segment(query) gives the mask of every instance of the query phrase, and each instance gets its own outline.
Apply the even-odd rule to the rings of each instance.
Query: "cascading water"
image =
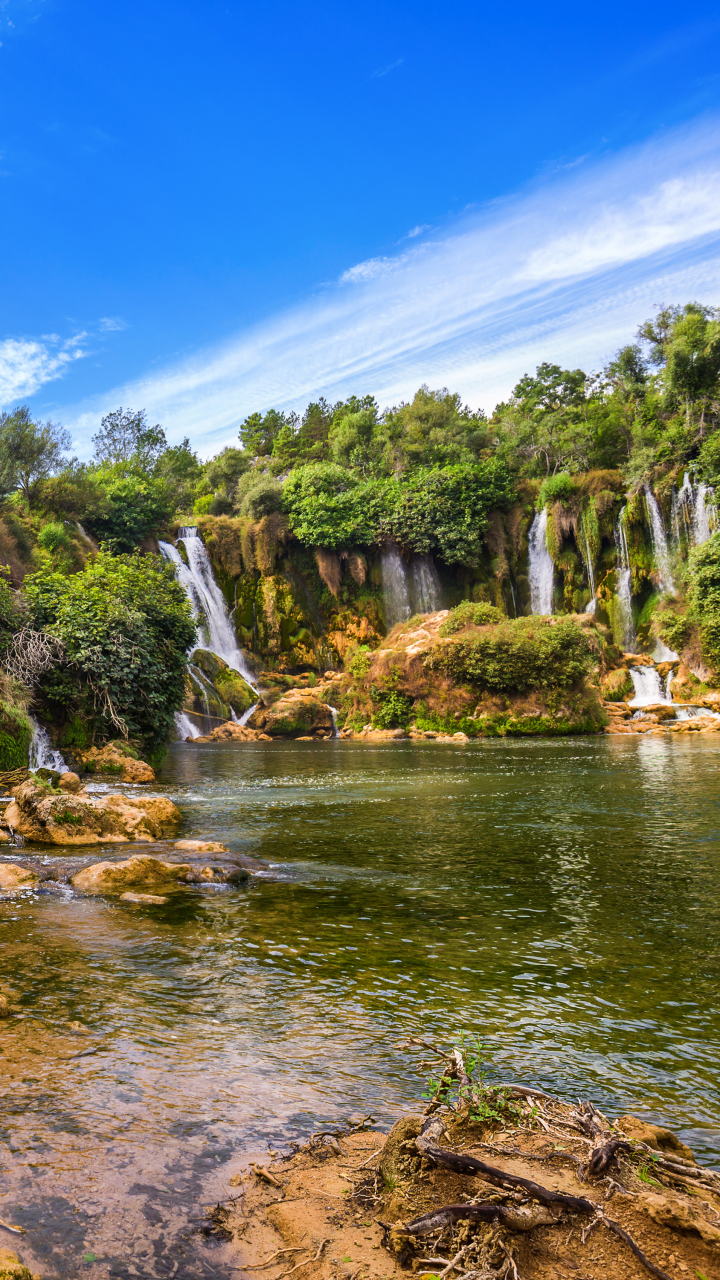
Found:
[[[633,652],[636,644],[636,638],[632,613],[631,569],[629,558],[629,551],[624,521],[626,507],[622,507],[614,530],[617,556],[616,580],[617,586],[616,593],[622,634],[621,639],[623,649],[627,652]]]
[[[430,613],[443,609],[443,598],[441,585],[435,564],[430,556],[416,556],[411,565],[411,581],[410,586],[415,613]]]
[[[653,553],[658,572],[660,590],[667,593],[674,593],[675,589],[672,577],[667,539],[659,507],[656,498],[647,484],[644,489],[648,514]]]
[[[585,563],[591,590],[591,598],[586,610],[589,613],[594,613],[596,608],[594,568],[593,567],[592,557],[587,534],[584,528],[582,529],[585,557]]]
[[[389,629],[413,616],[405,566],[397,546],[390,541],[382,548],[381,561],[382,583],[386,625]]]
[[[643,707],[651,704],[670,703],[671,699],[669,692],[669,680],[667,687],[664,687],[659,673],[655,667],[643,666],[629,669],[635,692],[635,697],[627,703],[631,707]]]
[[[182,742],[189,738],[193,739],[201,735],[201,732],[186,713],[180,712],[175,715],[175,721],[178,737]]]
[[[689,472],[686,472],[680,489],[673,495],[672,510],[672,529],[675,540],[679,541],[684,536],[689,544],[702,546],[718,528],[718,516],[714,489],[702,483],[694,486],[691,480]]]
[[[532,614],[548,615],[553,613],[554,578],[554,564],[547,547],[546,538],[548,513],[545,507],[541,512],[537,512],[529,533],[529,577]]]
[[[33,735],[29,752],[29,768],[32,772],[42,768],[50,769],[62,774],[68,772],[68,767],[60,752],[53,747],[48,734],[46,730],[37,724],[35,720],[30,717],[30,721],[33,727]]]
[[[188,560],[187,566],[174,545],[167,542],[159,542],[161,555],[172,564],[177,578],[185,590],[204,642],[203,646],[224,660],[228,666],[239,672],[250,687],[257,692],[252,676],[239,648],[223,595],[215,580],[207,550],[195,527],[188,527],[179,529],[179,540],[183,541]]]

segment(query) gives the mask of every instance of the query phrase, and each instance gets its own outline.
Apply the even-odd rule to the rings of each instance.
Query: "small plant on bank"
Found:
[[[508,1089],[490,1085],[486,1077],[490,1059],[489,1052],[478,1037],[463,1033],[460,1039],[460,1048],[468,1080],[463,1083],[459,1078],[450,1076],[446,1069],[439,1078],[429,1076],[427,1086],[427,1092],[421,1095],[429,1100],[436,1100],[456,1113],[465,1112],[473,1123],[501,1123],[504,1119],[521,1117],[521,1108],[510,1098]]]

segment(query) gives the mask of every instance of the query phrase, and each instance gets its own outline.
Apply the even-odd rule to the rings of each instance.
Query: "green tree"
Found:
[[[145,410],[133,411],[120,408],[102,417],[100,429],[92,438],[95,449],[95,457],[100,464],[114,465],[133,461],[142,469],[151,469],[167,449],[165,433],[160,425],[148,426]]]
[[[28,506],[32,506],[39,484],[66,465],[65,451],[70,448],[71,436],[66,430],[49,422],[42,424],[34,422],[28,406],[22,406],[10,414],[0,413],[0,486],[6,494],[17,489],[23,494]]]
[[[82,572],[67,577],[57,573],[39,573],[26,580],[25,591],[34,625],[59,641],[63,656],[60,663],[40,679],[39,696],[49,707],[56,724],[78,719],[87,725],[88,740],[99,741],[122,734],[138,741],[150,754],[156,753],[171,736],[174,716],[184,700],[187,665],[186,652],[195,640],[195,626],[183,588],[176,582],[172,569],[155,556],[114,556],[101,552]]]
[[[123,463],[97,470],[95,478],[102,491],[104,503],[86,516],[87,527],[99,541],[103,542],[113,554],[130,553],[147,538],[164,529],[177,508],[177,493],[165,478],[130,469]]]
[[[249,415],[242,424],[239,431],[239,437],[245,451],[251,456],[267,457],[272,453],[274,444],[281,432],[289,427],[293,434],[299,420],[294,412],[286,415],[272,408],[264,416],[260,411]]]

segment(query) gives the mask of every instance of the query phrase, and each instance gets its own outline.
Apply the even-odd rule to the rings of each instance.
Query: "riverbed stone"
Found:
[[[156,885],[173,885],[185,880],[193,872],[190,864],[169,863],[148,855],[137,855],[127,860],[115,863],[107,861],[97,863],[83,869],[70,879],[73,887],[88,893],[120,893],[135,886]]]
[[[120,894],[120,900],[122,901],[139,904],[155,904],[159,905],[168,903],[169,899],[166,895],[145,894],[130,891]]]
[[[628,1114],[619,1118],[616,1122],[616,1126],[628,1137],[636,1140],[667,1156],[675,1155],[692,1162],[696,1163],[694,1154],[675,1133],[665,1127],[652,1124],[641,1119]]]
[[[38,883],[39,878],[35,872],[27,868],[11,863],[0,863],[0,889],[7,890],[29,887]]]

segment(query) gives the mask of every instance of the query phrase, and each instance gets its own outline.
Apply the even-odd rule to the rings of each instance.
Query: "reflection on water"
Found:
[[[160,782],[187,814],[187,835],[224,839],[232,851],[263,858],[270,867],[244,891],[196,889],[154,908],[52,893],[20,895],[0,902],[0,980],[20,994],[24,1017],[0,1024],[4,1105],[0,1138],[0,1217],[28,1227],[20,1255],[45,1276],[231,1276],[228,1248],[192,1234],[204,1206],[229,1195],[229,1177],[245,1156],[363,1108],[386,1122],[419,1091],[412,1059],[394,1046],[413,1029],[445,1037],[463,1029],[478,1030],[492,1047],[498,1074],[593,1099],[606,1109],[662,1117],[715,1160],[720,1146],[718,765],[717,742],[607,739],[486,743],[465,749],[415,744],[264,744],[173,747]],[[92,1034],[71,1033],[71,1022],[81,1022]]]

